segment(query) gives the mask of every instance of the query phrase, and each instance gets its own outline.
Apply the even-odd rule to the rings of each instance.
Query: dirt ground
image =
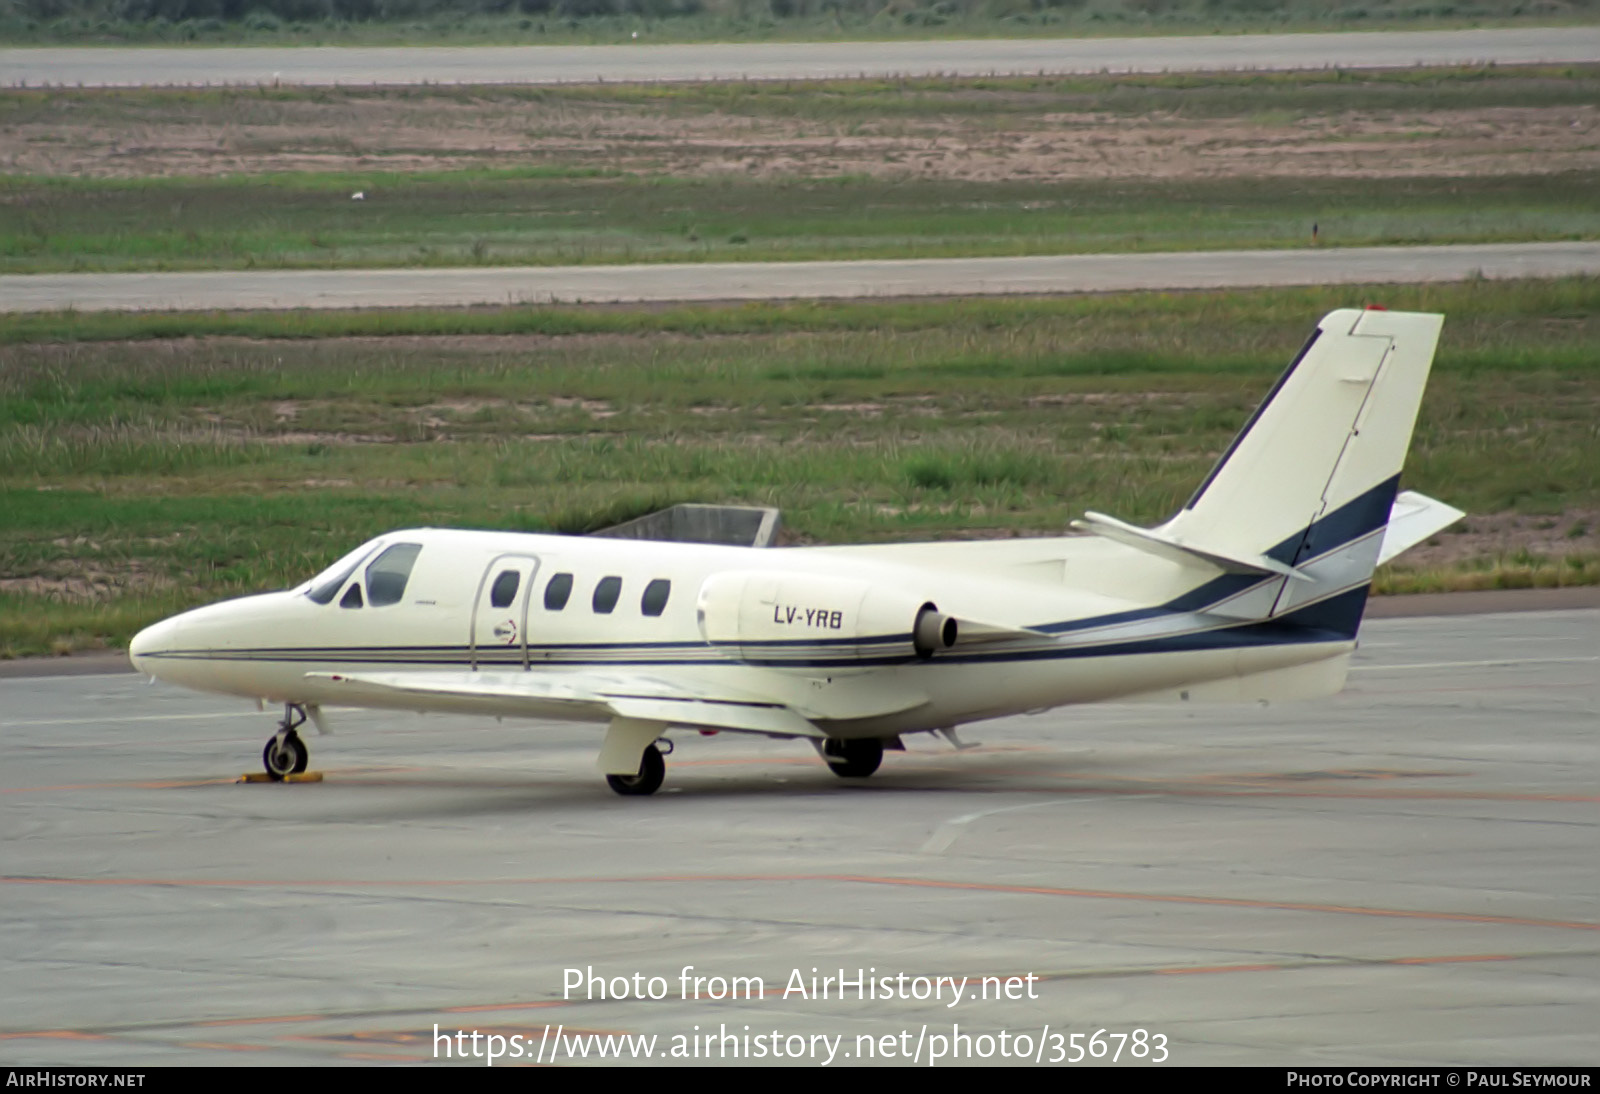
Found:
[[[862,175],[976,181],[1116,177],[1207,178],[1235,175],[1298,177],[1379,177],[1532,174],[1600,168],[1600,105],[1402,112],[1352,112],[1299,116],[1270,111],[1244,119],[1086,113],[968,112],[873,120],[833,120],[663,109],[659,104],[544,102],[488,97],[385,98],[351,95],[319,101],[237,98],[160,112],[146,102],[75,99],[0,114],[0,173],[112,178],[296,171],[401,171],[542,166],[695,176],[738,174],[749,177]]]

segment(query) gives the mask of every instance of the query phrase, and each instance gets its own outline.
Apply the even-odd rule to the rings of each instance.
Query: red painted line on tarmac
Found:
[[[21,793],[84,790],[144,789],[172,789],[211,786],[230,786],[239,783],[239,776],[185,779],[109,781],[96,783],[0,788],[0,793]],[[399,773],[426,770],[421,768],[387,767],[360,767],[356,768],[325,770],[325,774],[343,777],[354,777],[352,781],[366,782],[361,775]],[[277,782],[269,785],[284,785]]]
[[[1071,787],[1008,786],[999,788],[999,792],[1130,796],[1134,797],[1304,799],[1399,801],[1411,800],[1600,803],[1600,795],[1582,795],[1456,790],[1393,790],[1351,791],[1284,789],[1246,784],[1234,789],[1193,786],[1128,777],[1124,783],[1110,786],[1094,783]],[[998,771],[991,769],[975,772],[987,776],[1002,775],[1023,778],[1041,776],[1037,771]],[[1081,778],[1073,772],[1058,774],[1045,773],[1045,777],[1066,780]],[[1229,776],[1195,776],[1196,780],[1228,781]],[[986,787],[964,787],[969,792],[982,792]],[[1118,777],[1096,776],[1097,780],[1118,781]],[[1326,781],[1341,781],[1337,776]]]
[[[1029,895],[1332,914],[1492,925],[1506,925],[1600,932],[1600,923],[1302,902],[1040,886],[1025,886],[907,877],[831,874],[687,874],[620,877],[536,877],[469,879],[205,879],[109,878],[89,879],[0,876],[0,884],[23,884],[131,887],[160,887],[411,888],[593,884],[826,882]]]
[[[1533,690],[1546,691],[1592,687],[1591,683],[1584,681],[1552,682],[1548,684],[1536,684],[1474,685],[1461,687],[1380,689],[1350,688],[1342,693],[1353,696],[1431,694],[1466,694],[1513,690]]]
[[[251,1025],[317,1021],[325,1020],[326,1015],[302,1014],[300,1015],[270,1016],[199,1021],[192,1024],[198,1028]]]
[[[405,1045],[432,1041],[435,1035],[427,1029],[414,1029],[399,1028],[358,1030],[340,1033],[308,1034],[287,1034],[280,1036],[278,1041],[353,1042]],[[519,1035],[526,1037],[533,1027],[522,1026],[489,1025],[474,1028],[470,1033],[464,1030],[453,1032],[448,1035],[442,1030],[436,1035],[454,1042],[456,1032],[462,1033],[470,1038],[472,1032],[486,1037],[492,1035],[510,1036]],[[588,1036],[626,1036],[632,1031],[607,1028],[594,1028],[563,1025],[564,1033]]]
[[[1074,792],[1130,795],[1217,798],[1235,797],[1376,800],[1502,801],[1511,802],[1600,803],[1600,795],[1571,795],[1532,793],[1449,791],[1358,791],[1336,792],[1278,790],[1269,788],[1229,790],[1193,790],[1154,787],[1150,789],[1124,789],[1086,788]]]
[[[161,1023],[162,1028],[210,1028],[336,1021],[348,1019],[349,1015],[340,1012],[321,1014],[273,1015],[196,1021],[192,1022],[177,1021]],[[0,1040],[43,1039],[78,1040],[110,1040],[114,1035],[74,1030],[0,1031]],[[426,1013],[461,1013],[511,1011],[525,1009],[570,1006],[575,1004],[559,1000],[542,1002],[486,1004],[428,1009]],[[306,1035],[281,1034],[277,1040],[329,1041],[393,1036],[397,1031],[360,1031],[344,1034]],[[252,1051],[267,1050],[272,1046],[203,1041],[185,1042],[191,1047]],[[582,1032],[615,1032],[599,1030],[582,1030],[577,1027],[567,1027]],[[429,1036],[424,1032],[416,1032],[415,1038],[420,1039]],[[513,1032],[526,1032],[522,1027],[516,1027]],[[425,1012],[419,1008],[415,1013]]]
[[[344,1053],[340,1053],[340,1058],[365,1061],[386,1061],[393,1062],[398,1061],[419,1062],[427,1060],[431,1057],[409,1054]]]
[[[1322,960],[1305,960],[1270,963],[1186,967],[1182,966],[1153,969],[1147,971],[1159,975],[1219,974],[1268,971],[1285,971],[1324,968],[1343,968],[1367,966],[1402,965],[1420,966],[1442,964],[1496,962],[1518,960],[1532,955],[1492,954],[1468,954],[1385,958],[1353,958]],[[1142,970],[1131,970],[1136,973]]]
[[[151,781],[136,781],[1,788],[0,793],[10,794],[17,793],[86,790],[133,789],[167,789],[230,784],[234,782],[234,778]]]
[[[1018,886],[930,879],[878,877],[866,875],[814,875],[808,878],[796,877],[791,880],[832,880],[880,885],[1085,898],[1307,912],[1484,924],[1525,926],[1600,931],[1600,923],[1534,919],[1530,918],[1311,903],[1167,894],[1158,894],[1032,886]]]

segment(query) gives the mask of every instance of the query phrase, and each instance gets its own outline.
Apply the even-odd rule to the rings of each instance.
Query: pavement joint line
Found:
[[[130,716],[126,715],[110,715],[99,717],[83,718],[19,720],[0,720],[0,729],[73,725],[90,725],[106,723],[143,722],[162,722],[186,720],[202,720],[220,718],[263,718],[263,711],[238,711]]]

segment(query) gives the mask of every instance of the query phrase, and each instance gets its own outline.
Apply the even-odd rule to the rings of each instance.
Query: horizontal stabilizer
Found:
[[[1397,496],[1393,504],[1377,561],[1381,565],[1459,520],[1466,514],[1447,504],[1412,491],[1404,491]]]
[[[1215,568],[1227,573],[1294,578],[1298,580],[1310,580],[1290,566],[1261,554],[1222,551],[1184,542],[1164,533],[1140,528],[1097,512],[1088,512],[1082,520],[1071,522],[1074,528],[1093,533],[1181,565]]]

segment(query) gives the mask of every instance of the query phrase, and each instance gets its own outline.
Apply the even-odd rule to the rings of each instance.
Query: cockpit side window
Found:
[[[357,568],[376,550],[375,546],[359,548],[314,579],[305,595],[314,602],[325,605],[331,603]]]
[[[340,601],[340,608],[361,608],[363,604],[361,585],[359,581],[351,584]]]
[[[365,574],[368,598],[371,606],[377,607],[395,604],[402,599],[415,562],[422,548],[419,544],[399,543],[386,548],[367,568]]]

